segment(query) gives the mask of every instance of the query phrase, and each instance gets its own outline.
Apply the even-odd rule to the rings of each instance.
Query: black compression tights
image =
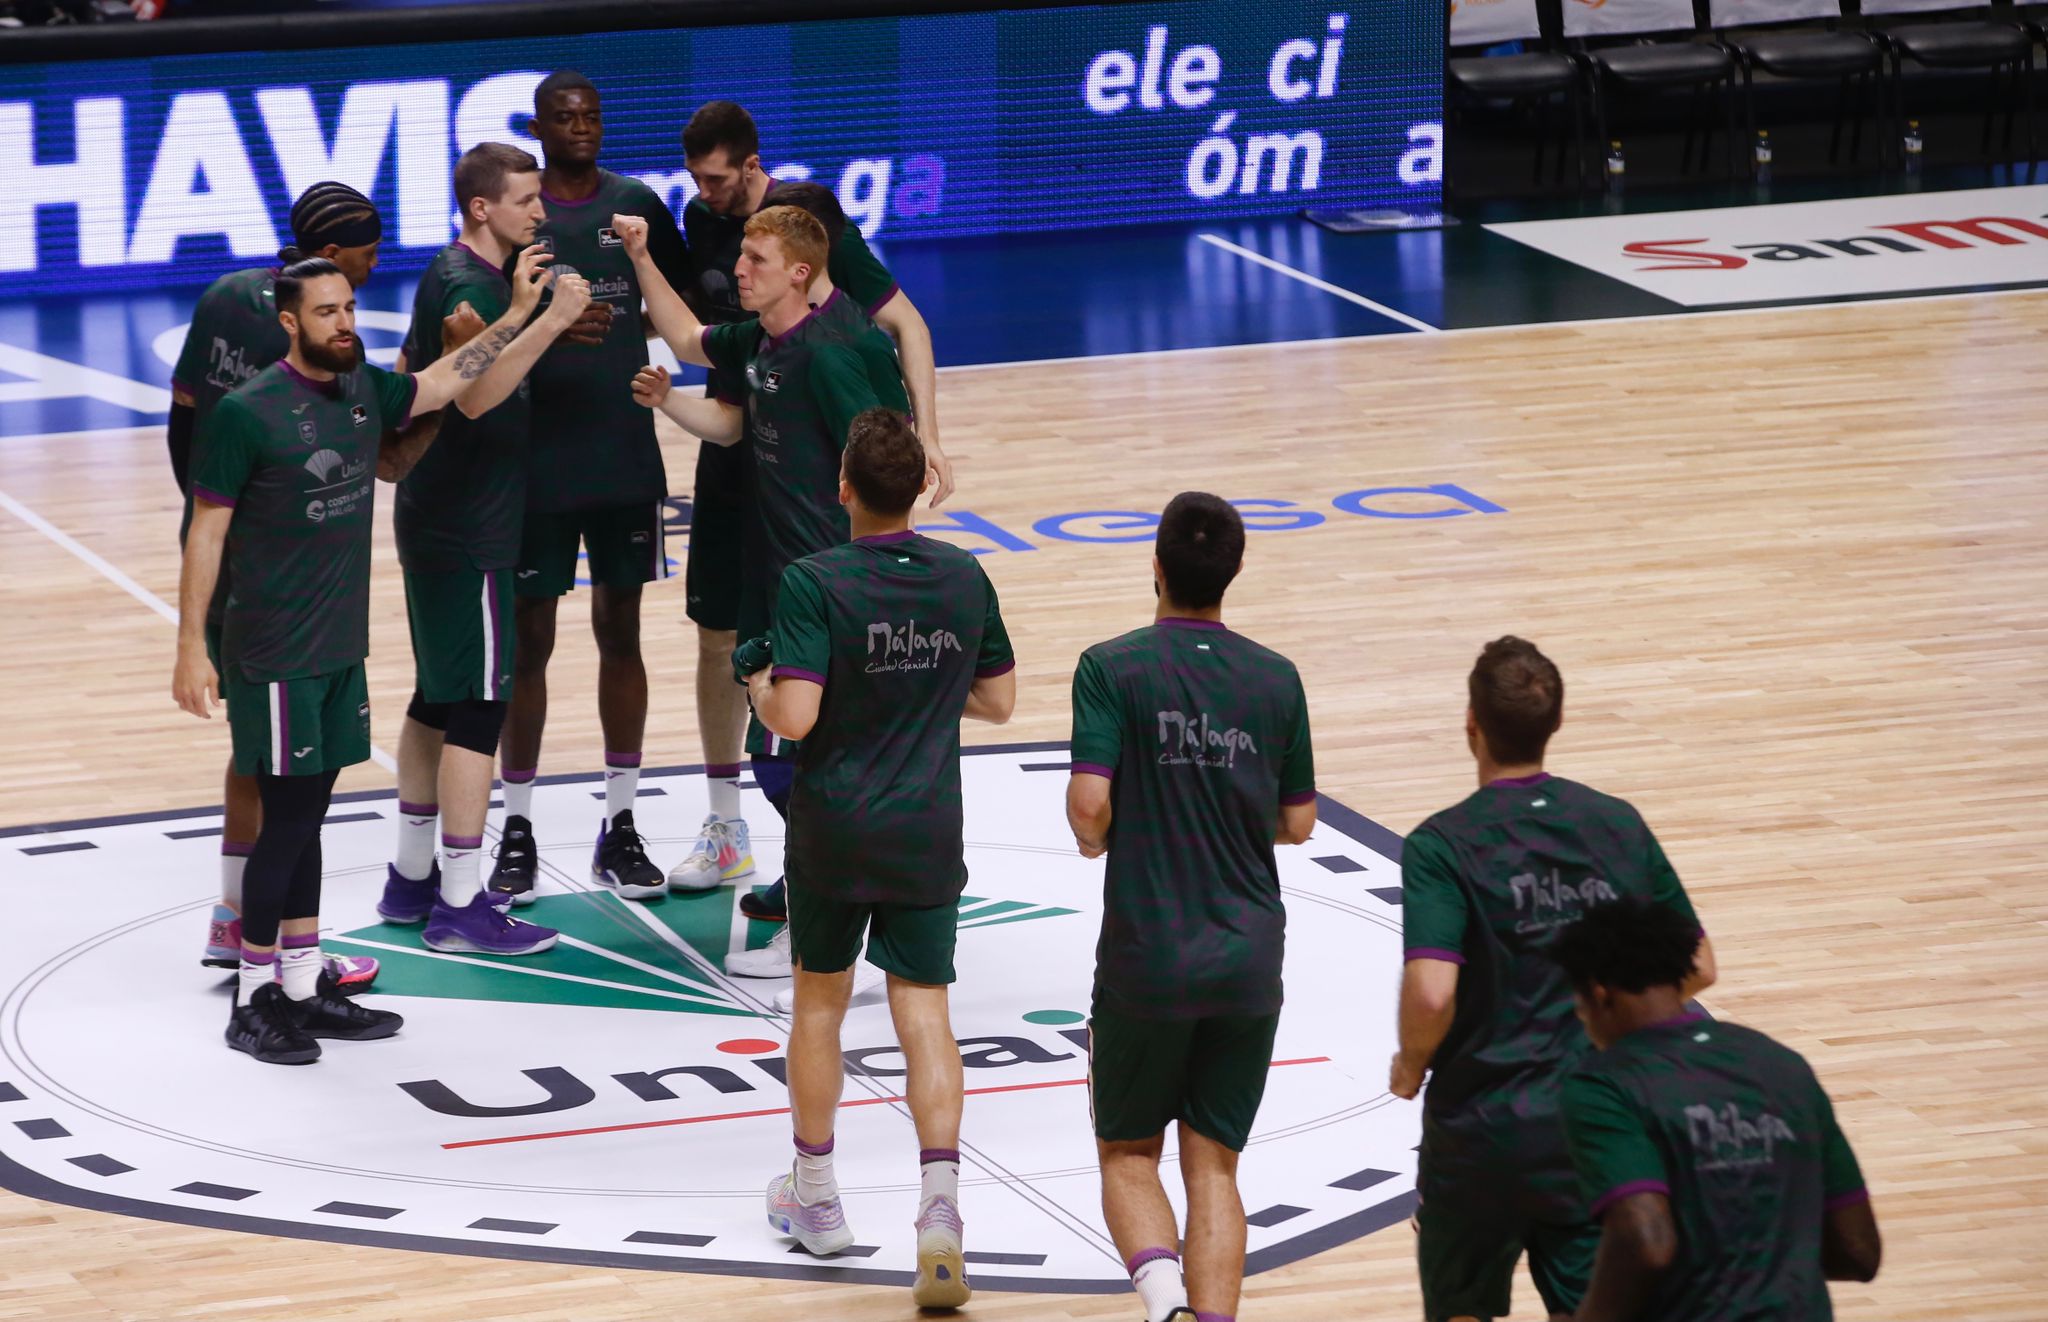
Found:
[[[318,917],[322,870],[320,833],[339,771],[302,776],[257,775],[263,811],[262,826],[244,868],[242,930],[244,944],[257,947],[276,946],[280,924],[284,919]]]

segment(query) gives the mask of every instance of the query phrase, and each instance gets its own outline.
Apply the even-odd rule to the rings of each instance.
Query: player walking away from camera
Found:
[[[731,101],[712,101],[700,108],[683,130],[684,161],[699,190],[682,214],[690,255],[691,279],[679,289],[704,324],[727,324],[751,317],[739,298],[736,275],[747,220],[768,205],[798,205],[818,218],[828,231],[828,260],[813,289],[813,301],[852,317],[871,316],[897,343],[916,422],[935,469],[934,507],[953,492],[952,470],[939,446],[930,330],[909,297],[870,251],[857,228],[849,230],[835,195],[819,184],[776,183],[760,165],[758,132],[750,113]],[[753,874],[751,842],[739,809],[739,764],[747,718],[744,694],[726,682],[737,633],[747,475],[744,454],[710,445],[700,447],[694,486],[687,572],[688,613],[698,629],[697,707],[712,808],[693,850],[670,874],[673,889],[702,889]],[[787,913],[781,884],[741,897],[749,916],[779,920]],[[706,393],[736,395],[740,389],[713,374]],[[828,297],[835,286],[847,296],[843,306]]]
[[[459,415],[445,420],[435,444],[398,486],[394,524],[405,583],[416,679],[398,748],[399,828],[396,853],[378,911],[390,923],[426,922],[423,944],[442,952],[523,955],[550,949],[558,939],[555,930],[512,919],[485,892],[480,860],[498,743],[513,679],[514,647],[512,574],[517,563],[526,487],[530,418],[528,385],[523,379],[504,401],[473,421]],[[412,328],[400,361],[433,361],[444,354],[443,318],[498,319],[510,311],[513,290],[503,268],[532,241],[544,213],[538,162],[518,147],[488,142],[466,151],[454,170],[454,192],[463,217],[461,237],[437,254],[415,293]]]
[[[648,361],[637,278],[611,222],[615,213],[631,214],[646,223],[655,264],[675,280],[686,272],[682,238],[668,206],[643,183],[602,169],[597,162],[604,132],[599,93],[583,75],[562,70],[537,87],[531,131],[543,147],[542,199],[548,215],[541,234],[559,263],[584,275],[607,312],[591,313],[588,322],[607,326],[599,343],[558,342],[533,373],[531,460],[520,555],[515,573],[516,663],[503,748],[505,827],[490,888],[517,901],[531,896],[537,867],[531,803],[547,712],[546,670],[554,646],[559,600],[576,585],[579,544],[587,558],[593,634],[599,656],[598,703],[605,748],[605,811],[593,854],[591,880],[624,897],[642,899],[666,894],[665,875],[647,857],[633,818],[649,700],[640,633],[642,585],[669,576],[662,531],[666,480],[651,417],[632,403],[629,383]]]
[[[174,372],[168,443],[173,473],[186,504],[180,527],[181,546],[193,515],[188,475],[195,458],[203,458],[207,434],[216,405],[230,392],[284,357],[292,344],[277,315],[272,288],[280,266],[315,256],[334,261],[355,288],[365,283],[377,265],[382,222],[372,201],[344,184],[323,181],[308,188],[295,202],[290,215],[293,244],[280,254],[279,264],[252,268],[220,277],[205,291],[195,309]],[[255,777],[238,774],[231,756],[225,776],[220,900],[212,912],[202,965],[233,969],[240,965],[243,870],[260,825],[261,809]],[[374,958],[329,955],[323,969],[331,986],[358,991],[374,980],[379,966]],[[220,666],[219,642],[231,578],[224,567],[206,611],[205,633],[208,654]]]
[[[1574,990],[1577,1014],[1598,1051],[1579,1062],[1562,1086],[1563,1118],[1574,1166],[1600,1228],[1597,1262],[1576,1322],[1716,1322],[1737,1318],[1759,1322],[1825,1322],[1833,1315],[1826,1280],[1873,1281],[1880,1267],[1881,1240],[1862,1175],[1823,1088],[1802,1056],[1757,1031],[1687,1012],[1688,986],[1697,979],[1698,928],[1687,912],[1633,897],[1592,908],[1555,938],[1550,951]]]
[[[1588,1051],[1572,1019],[1572,990],[1548,953],[1560,929],[1593,907],[1630,895],[1652,898],[1692,918],[1691,903],[1655,837],[1632,805],[1544,771],[1544,753],[1563,716],[1563,681],[1556,667],[1532,644],[1509,635],[1486,645],[1469,675],[1466,740],[1476,762],[1480,789],[1459,804],[1431,817],[1406,838],[1402,859],[1405,963],[1390,1091],[1412,1099],[1429,1071],[1420,1154],[1417,1252],[1426,1316],[1432,1321],[1506,1316],[1514,1267],[1524,1250],[1547,1311],[1555,1318],[1570,1315],[1584,1293],[1600,1233],[1574,1181],[1557,1111],[1560,1080]],[[1704,944],[1694,992],[1714,981],[1712,949]]]
[[[402,428],[411,413],[457,402],[465,416],[477,418],[508,396],[548,342],[579,315],[589,291],[579,277],[559,281],[553,308],[520,334],[539,299],[543,254],[530,248],[516,274],[510,311],[472,342],[414,375],[390,373],[361,361],[351,284],[336,264],[317,258],[283,268],[272,294],[291,347],[286,357],[229,394],[216,406],[192,483],[196,507],[183,561],[174,697],[186,711],[206,719],[224,691],[238,771],[257,777],[263,821],[246,867],[239,986],[226,1036],[230,1046],[269,1063],[306,1063],[319,1057],[318,1037],[370,1040],[397,1032],[399,1016],[358,1006],[319,987],[320,828],[340,769],[369,757],[369,707],[362,663],[368,648],[369,561],[375,469],[383,431]],[[202,621],[225,548],[235,573],[223,637],[224,679],[207,656]]]
[[[1175,497],[1161,517],[1153,567],[1158,603],[1155,624],[1087,649],[1075,670],[1068,818],[1084,857],[1108,856],[1090,1031],[1090,1100],[1101,1168],[1105,1219],[1151,1322],[1174,1318],[1229,1322],[1240,1296],[1247,1231],[1235,1173],[1264,1092],[1281,1005],[1285,917],[1273,846],[1307,841],[1317,815],[1306,693],[1291,661],[1223,626],[1222,597],[1242,566],[1245,530],[1237,510],[1216,496],[1191,491]],[[1165,1129],[1176,1122],[1188,1214],[1183,1238],[1159,1177]]]
[[[800,559],[783,571],[768,645],[750,641],[736,653],[735,669],[746,671],[753,707],[771,731],[802,743],[790,808],[787,860],[796,979],[788,1075],[796,1150],[794,1166],[768,1186],[768,1221],[815,1254],[831,1254],[853,1244],[833,1174],[834,1126],[844,1080],[840,1033],[864,940],[870,962],[887,973],[890,1010],[908,1069],[905,1090],[922,1153],[914,1302],[923,1307],[957,1307],[968,1301],[958,1187],[963,1067],[947,1013],[961,892],[966,884],[958,736],[961,718],[1007,722],[1015,705],[1014,660],[993,587],[973,555],[914,532],[910,510],[927,485],[927,459],[907,417],[876,408],[853,419],[844,454],[839,500],[850,511],[852,542]]]
[[[640,253],[637,223],[624,216],[617,221],[636,254],[650,317],[681,360],[712,367],[729,404],[744,403],[748,484],[740,596],[736,608],[740,635],[750,639],[767,635],[772,622],[772,597],[782,569],[804,556],[842,544],[850,534],[847,515],[836,499],[840,456],[852,418],[870,407],[905,408],[908,399],[889,339],[871,325],[856,326],[838,315],[836,302],[815,306],[813,288],[827,257],[826,231],[813,217],[793,207],[776,206],[751,216],[736,275],[743,300],[759,319],[705,328]],[[796,750],[772,732],[757,726],[748,733],[756,778],[778,812],[787,813]],[[765,950],[729,956],[726,971],[749,977],[790,977],[788,933],[780,932]],[[635,394],[683,421],[686,404],[673,398],[665,371],[646,371]]]

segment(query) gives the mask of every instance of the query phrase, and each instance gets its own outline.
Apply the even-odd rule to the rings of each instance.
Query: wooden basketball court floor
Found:
[[[1148,546],[1036,536],[1032,524],[1058,512],[1156,509],[1184,487],[1319,510],[1318,526],[1257,533],[1227,613],[1234,626],[1297,659],[1311,692],[1322,790],[1401,831],[1469,791],[1473,773],[1461,738],[1462,676],[1482,641],[1509,631],[1536,639],[1563,667],[1569,698],[1552,768],[1635,800],[1663,839],[1716,941],[1722,972],[1710,1009],[1778,1036],[1813,1060],[1864,1163],[1888,1244],[1879,1280],[1834,1291],[1845,1319],[2048,1317],[2048,1008],[2048,456],[2040,428],[2048,291],[1260,346],[946,372],[940,400],[965,507],[1033,546],[988,555],[1022,660],[1017,720],[969,741],[1064,740],[1070,667],[1083,646],[1149,619]],[[12,438],[1,446],[0,828],[215,803],[226,732],[178,713],[167,695],[173,629],[155,603],[175,600],[175,506],[158,428]],[[0,1192],[0,1316],[30,1318],[886,1319],[912,1313],[903,1290],[506,1261],[283,1239],[117,1217]],[[1248,1281],[1243,1318],[1398,1319],[1418,1314],[1410,1230],[1398,1225]],[[649,762],[697,761],[691,703],[694,644],[675,583],[648,594]],[[599,758],[591,652],[578,597],[564,609],[544,770],[588,770]],[[386,500],[381,506],[370,679],[380,745],[391,748],[411,676]],[[1435,518],[1354,517],[1331,505],[1345,491],[1453,484],[1503,512]],[[981,1293],[970,1313],[992,1319],[1128,1319],[1132,1297]],[[1394,985],[1354,987],[1335,971],[1290,985],[1290,998],[1351,997],[1360,1016],[1392,1017]],[[0,841],[0,894],[9,908],[92,905],[92,889],[45,895],[4,879],[18,840]],[[1383,512],[1459,509],[1437,494],[1373,498]],[[370,763],[345,775],[342,789],[389,789],[390,770]],[[131,1031],[151,1033],[150,998],[186,994],[165,983],[138,995]],[[190,1069],[216,1069],[221,1046],[193,1041]],[[690,472],[688,447],[669,437],[669,472]],[[1537,1313],[1524,1277],[1516,1316]]]

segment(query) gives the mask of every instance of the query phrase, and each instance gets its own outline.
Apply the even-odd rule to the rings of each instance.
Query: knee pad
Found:
[[[502,700],[467,699],[446,705],[444,743],[491,757],[496,755],[508,703]]]
[[[425,727],[438,731],[446,731],[448,723],[450,704],[426,702],[419,690],[415,689],[407,709],[407,717]]]

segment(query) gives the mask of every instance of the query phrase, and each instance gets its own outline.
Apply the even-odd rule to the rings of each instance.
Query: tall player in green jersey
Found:
[[[375,471],[383,432],[402,428],[411,413],[456,402],[467,417],[479,416],[511,394],[546,344],[579,314],[589,292],[580,277],[559,280],[553,307],[521,333],[539,299],[544,257],[536,247],[522,259],[509,312],[472,342],[414,375],[390,373],[361,362],[352,289],[339,267],[319,258],[283,268],[273,286],[280,323],[292,338],[290,352],[220,402],[192,483],[196,504],[182,569],[174,696],[184,710],[208,719],[224,687],[238,770],[257,776],[263,821],[245,870],[239,988],[226,1035],[229,1045],[268,1063],[304,1064],[319,1057],[318,1036],[363,1040],[396,1032],[398,1016],[356,1006],[319,986],[320,829],[340,769],[370,756],[369,707],[362,663],[368,649],[369,558]],[[218,672],[206,652],[203,620],[225,549],[235,567]]]
[[[497,750],[512,680],[514,639],[512,576],[518,557],[525,502],[529,411],[525,381],[501,403],[474,421],[459,415],[445,420],[435,444],[398,486],[395,531],[405,583],[416,679],[398,750],[399,828],[396,852],[378,908],[387,922],[425,924],[424,945],[446,953],[525,955],[552,948],[557,932],[511,918],[485,892],[479,865]],[[444,354],[443,321],[464,311],[491,321],[509,312],[513,290],[502,269],[530,243],[542,218],[539,165],[529,153],[507,144],[484,143],[468,150],[456,164],[453,189],[464,220],[459,238],[436,256],[417,288],[411,329],[401,360],[432,361]]]
[[[219,278],[205,291],[195,308],[173,376],[173,400],[168,429],[170,463],[186,505],[180,526],[181,544],[192,514],[189,472],[196,453],[203,456],[204,439],[215,408],[228,393],[285,356],[291,343],[276,314],[272,289],[279,267],[314,255],[334,261],[356,288],[366,282],[376,266],[382,231],[379,214],[370,199],[342,183],[322,182],[309,187],[294,203],[290,215],[293,245],[280,253],[279,264],[242,270]],[[212,911],[202,964],[212,967],[239,967],[243,869],[260,825],[260,803],[254,778],[238,774],[230,757],[225,778],[220,900]],[[337,986],[360,989],[375,979],[378,961],[370,957],[329,955],[327,971]],[[208,609],[207,636],[217,658],[228,587],[224,572]]]
[[[1683,911],[1634,898],[1594,907],[1557,937],[1550,952],[1573,987],[1578,1015],[1598,1051],[1580,1062],[1562,1085],[1562,1107],[1573,1163],[1601,1229],[1596,1267],[1575,1322],[1826,1322],[1833,1315],[1826,1280],[1871,1281],[1880,1267],[1881,1239],[1858,1163],[1810,1066],[1797,1053],[1754,1030],[1687,1012],[1686,986],[1694,977],[1698,927]]]
[[[575,586],[580,545],[591,585],[591,624],[599,656],[598,703],[605,750],[605,810],[593,853],[591,880],[626,898],[649,898],[667,893],[665,874],[647,858],[632,816],[644,744],[648,696],[640,633],[642,585],[670,576],[662,532],[666,479],[651,417],[632,403],[629,383],[648,361],[638,280],[611,222],[615,213],[631,214],[646,223],[656,265],[676,281],[686,274],[681,233],[666,203],[640,181],[612,173],[597,165],[604,131],[599,93],[583,75],[561,70],[538,84],[531,130],[543,147],[542,194],[548,216],[542,233],[558,261],[586,277],[611,318],[599,344],[558,343],[533,373],[531,462],[520,558],[515,572],[517,655],[502,756],[506,821],[491,889],[516,898],[531,893],[538,859],[531,824],[531,799],[547,713],[546,670],[554,646],[559,600]]]
[[[927,486],[928,461],[908,419],[879,408],[856,416],[848,433],[839,498],[850,513],[852,541],[800,559],[783,571],[765,665],[747,680],[754,708],[768,729],[802,743],[790,806],[787,858],[796,977],[788,1076],[796,1152],[793,1167],[768,1185],[770,1226],[822,1255],[852,1244],[833,1173],[835,1123],[844,1077],[840,1032],[864,941],[870,963],[887,972],[890,1013],[907,1063],[906,1092],[921,1151],[914,1303],[927,1308],[956,1308],[968,1301],[958,1187],[962,1068],[948,1013],[960,895],[965,883],[958,727],[963,717],[1002,724],[1015,708],[1015,663],[994,590],[974,556],[914,532],[910,511]]]
[[[1486,645],[1469,676],[1466,732],[1481,788],[1456,806],[1432,816],[1407,837],[1402,854],[1405,964],[1399,1012],[1399,1047],[1388,1087],[1397,1096],[1413,1098],[1429,1070],[1418,1179],[1417,1252],[1426,1315],[1432,1322],[1506,1315],[1515,1263],[1525,1250],[1544,1305],[1553,1317],[1569,1316],[1584,1292],[1599,1234],[1573,1178],[1557,1111],[1559,1082],[1587,1049],[1572,1019],[1572,992],[1547,952],[1558,931],[1590,908],[1626,895],[1646,896],[1693,916],[1682,885],[1652,833],[1632,805],[1544,771],[1543,755],[1563,715],[1563,681],[1555,666],[1527,641],[1507,636]],[[1713,980],[1712,949],[1704,947],[1697,991]]]
[[[1066,811],[1083,857],[1108,856],[1090,1032],[1090,1100],[1101,1168],[1105,1219],[1151,1322],[1175,1318],[1231,1322],[1240,1296],[1247,1231],[1235,1174],[1264,1090],[1281,1006],[1285,918],[1273,846],[1305,842],[1317,817],[1307,700],[1298,672],[1287,659],[1223,626],[1222,598],[1241,567],[1246,535],[1239,512],[1216,496],[1190,491],[1170,501],[1159,524],[1153,569],[1158,605],[1154,624],[1087,649],[1073,676],[1073,760]],[[1165,1130],[1176,1123],[1189,1216],[1183,1238],[1159,1178]]]
[[[791,204],[811,212],[828,230],[828,258],[812,298],[825,305],[834,286],[848,295],[845,311],[869,317],[895,340],[916,422],[935,469],[934,507],[952,493],[952,470],[939,446],[932,344],[922,316],[822,185],[778,183],[761,167],[758,131],[750,113],[731,101],[706,102],[682,130],[685,163],[699,190],[681,216],[690,254],[690,284],[679,289],[702,322],[716,325],[744,320],[752,315],[741,303],[735,278],[747,219],[768,205]],[[731,654],[738,641],[738,607],[744,551],[745,453],[706,444],[700,447],[693,487],[687,579],[688,613],[698,630],[697,707],[711,809],[693,849],[670,873],[672,889],[699,889],[745,877],[753,872],[750,839],[739,809],[739,762],[748,718],[743,693],[728,682]],[[781,919],[786,911],[779,885],[742,897],[742,906],[753,916]],[[733,393],[715,372],[706,394]]]

